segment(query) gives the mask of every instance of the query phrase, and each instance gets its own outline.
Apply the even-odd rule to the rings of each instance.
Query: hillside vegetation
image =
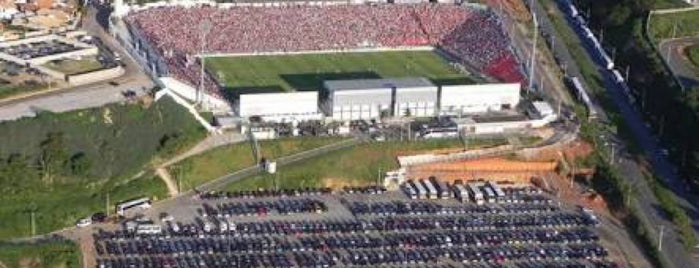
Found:
[[[60,114],[42,113],[35,117],[0,124],[0,169],[0,220],[0,239],[32,235],[31,214],[35,216],[35,234],[41,234],[74,224],[77,219],[105,209],[107,193],[113,203],[126,199],[142,196],[165,196],[165,186],[150,174],[134,175],[156,158],[170,155],[200,140],[206,134],[188,112],[168,97],[147,107],[136,105],[110,105],[104,107]]]
[[[9,268],[32,267],[43,267],[50,268],[54,267],[69,268],[78,268],[82,267],[81,263],[80,252],[76,244],[66,241],[49,241],[51,242],[29,243],[22,243],[18,244],[12,243],[0,243],[0,262]]]

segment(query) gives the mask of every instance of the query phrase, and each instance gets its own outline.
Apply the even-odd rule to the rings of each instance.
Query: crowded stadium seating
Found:
[[[208,19],[212,26],[206,42],[206,52],[231,53],[281,52],[350,49],[372,47],[435,46],[457,58],[462,63],[505,82],[514,82],[523,80],[518,64],[509,47],[509,40],[503,32],[499,19],[490,11],[454,5],[417,4],[413,5],[355,5],[272,7],[239,7],[224,9],[209,7],[186,8],[174,6],[153,8],[129,14],[125,20],[132,26],[159,51],[165,60],[170,74],[193,85],[199,85],[199,63],[195,56],[201,49],[200,25],[203,19]],[[206,77],[207,89],[215,89],[215,83],[212,78]]]

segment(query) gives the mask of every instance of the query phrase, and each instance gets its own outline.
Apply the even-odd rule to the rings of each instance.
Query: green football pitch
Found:
[[[322,82],[326,80],[373,78],[426,77],[436,84],[470,84],[475,83],[471,78],[459,72],[438,55],[430,51],[393,51],[391,52],[371,52],[316,54],[265,56],[211,57],[206,59],[206,69],[226,88],[228,93],[237,94],[251,92],[262,92],[299,91],[319,90],[322,86]]]

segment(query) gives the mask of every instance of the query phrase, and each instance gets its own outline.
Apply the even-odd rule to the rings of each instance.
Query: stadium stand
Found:
[[[222,9],[211,7],[201,7],[189,8],[173,6],[152,8],[129,14],[125,20],[143,36],[165,59],[170,75],[195,86],[199,85],[199,62],[196,56],[201,50],[199,27],[204,17],[211,22],[212,28],[206,42],[206,52],[224,53],[286,52],[388,47],[433,46],[450,54],[464,64],[505,82],[520,82],[523,78],[516,59],[509,47],[509,40],[503,31],[498,17],[488,10],[454,5],[440,4],[388,5],[355,5],[268,7],[238,7]],[[220,96],[214,79],[206,77],[206,90]]]

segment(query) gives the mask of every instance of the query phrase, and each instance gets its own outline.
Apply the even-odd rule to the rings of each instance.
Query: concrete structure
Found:
[[[470,85],[449,85],[441,86],[440,95],[440,115],[456,115],[482,113],[490,111],[497,111],[514,108],[520,102],[520,91],[521,85],[518,83],[511,83],[507,84],[492,84]]]
[[[424,117],[436,115],[438,102],[438,87],[434,85],[428,80],[424,78],[414,78],[416,79],[405,80],[406,85],[400,88],[396,88],[394,114],[396,116],[411,116]]]
[[[318,120],[322,118],[322,114],[318,112],[318,92],[313,91],[311,92],[266,93],[241,94],[237,105],[236,106],[237,114],[242,117],[260,116],[265,122],[279,122],[295,120],[300,121],[304,121],[313,119]]]
[[[430,81],[424,78],[396,78],[392,79],[370,79],[325,81],[324,86],[327,93],[322,108],[328,117],[339,121],[377,119],[381,117],[393,116],[397,117],[406,116],[432,116],[436,114],[438,90]]]

